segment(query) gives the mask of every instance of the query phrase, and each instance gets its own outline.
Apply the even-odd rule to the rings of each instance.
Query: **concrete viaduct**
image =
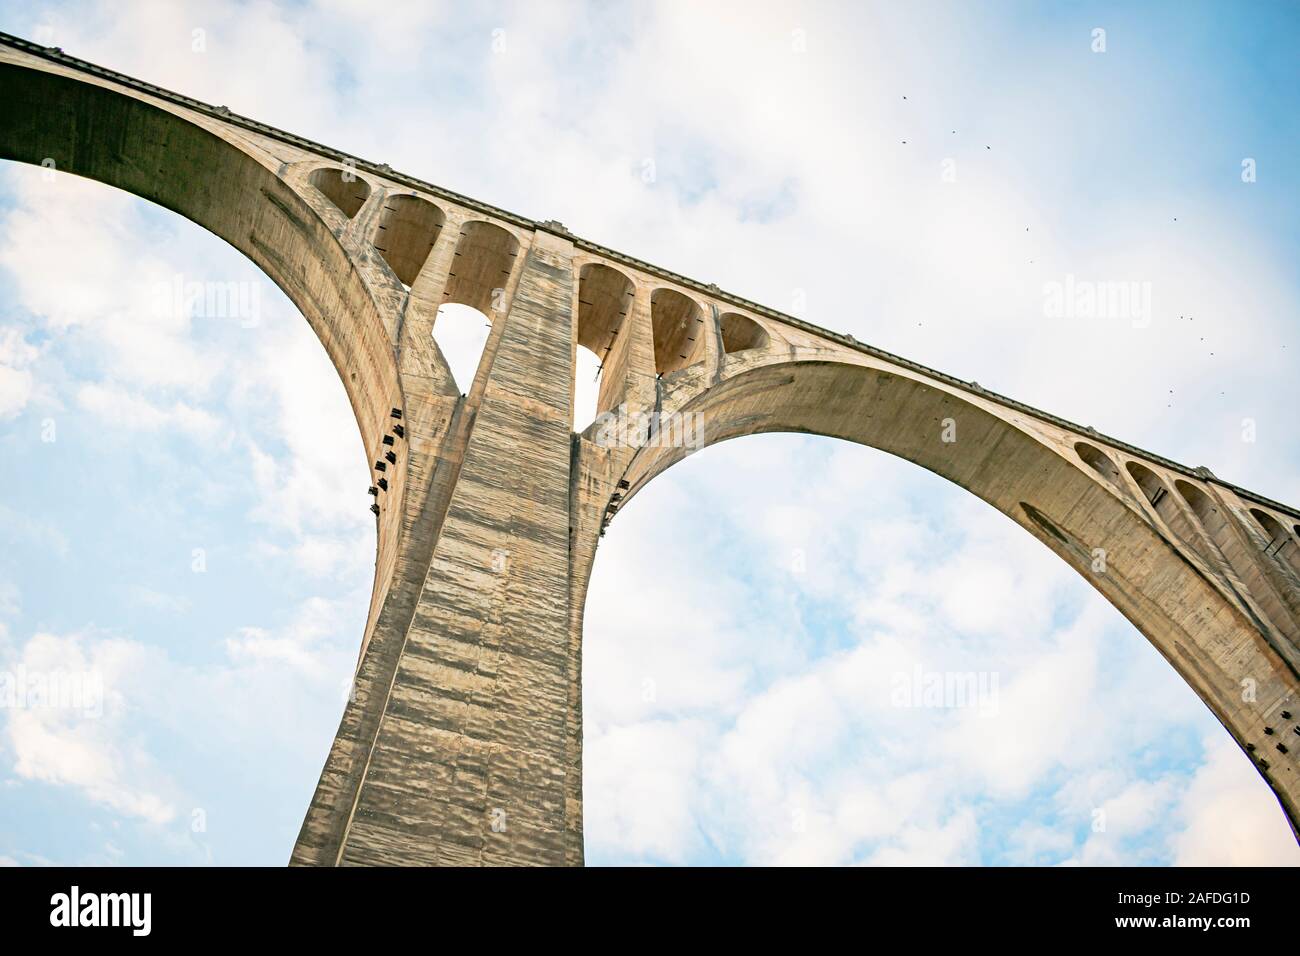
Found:
[[[346,388],[370,461],[378,534],[374,589],[350,698],[291,858],[301,865],[582,864],[582,609],[597,545],[611,519],[646,483],[699,446],[762,432],[803,432],[855,441],[909,460],[965,488],[1026,529],[1111,601],[1186,680],[1255,763],[1295,830],[1300,813],[1300,512],[1239,487],[946,375],[574,236],[556,222],[535,222],[27,41],[0,34],[0,157],[96,179],[171,209],[221,237],[258,265],[295,304],[320,339]],[[491,319],[491,329],[476,375],[463,396],[436,342],[438,309],[447,302],[473,306]],[[572,430],[575,354],[581,345],[603,362],[597,422],[579,435]]]

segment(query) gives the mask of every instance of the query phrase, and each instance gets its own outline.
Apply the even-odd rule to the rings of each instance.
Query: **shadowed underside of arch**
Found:
[[[650,480],[697,448],[746,434],[804,431],[866,444],[911,461],[967,489],[1026,529],[1096,587],[1150,640],[1251,755],[1295,827],[1300,794],[1294,749],[1282,744],[1297,733],[1300,614],[1299,513],[1268,499],[963,382],[570,235],[558,222],[532,222],[266,126],[0,34],[0,156],[98,179],[171,208],[231,242],[281,286],[315,329],[348,390],[370,460],[378,536],[375,587],[351,696],[291,860],[298,864],[582,863],[581,616],[598,541],[622,506]],[[488,313],[492,328],[472,385],[462,397],[432,336],[437,310],[445,301],[467,303]],[[571,433],[575,349],[596,348],[603,364],[597,420],[579,436]]]

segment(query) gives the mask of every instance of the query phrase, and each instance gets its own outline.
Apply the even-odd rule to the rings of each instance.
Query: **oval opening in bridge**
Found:
[[[724,313],[720,319],[721,331],[724,353],[729,354],[765,347],[769,339],[768,333],[758,322],[746,316],[736,313]]]
[[[652,323],[656,370],[661,375],[689,366],[703,356],[702,310],[696,302],[682,293],[668,288],[661,288],[654,291],[651,298]]]
[[[1096,447],[1084,442],[1077,442],[1074,447],[1080,458],[1091,468],[1113,485],[1117,487],[1122,487],[1121,475],[1118,468],[1109,456]]]
[[[309,177],[309,183],[350,219],[358,213],[370,193],[370,185],[357,176],[354,171],[327,167],[314,170]]]
[[[506,291],[518,252],[519,242],[512,233],[501,227],[482,220],[473,220],[464,223],[461,229],[443,297],[445,303],[462,303],[489,315],[506,310]]]
[[[626,363],[626,341],[618,337],[632,308],[634,293],[633,283],[622,273],[601,263],[589,263],[581,268],[579,281],[573,413],[573,429],[580,432],[593,421],[601,409],[599,398],[604,381],[609,380],[615,388],[621,383]],[[607,396],[609,403],[614,404],[613,396]],[[604,371],[610,369],[607,379]]]
[[[408,289],[413,285],[436,242],[445,219],[441,210],[435,205],[414,195],[407,194],[389,197],[385,202],[374,240],[374,245],[402,284]]]
[[[1167,494],[1167,488],[1162,480],[1151,470],[1136,462],[1128,462],[1126,466],[1130,474],[1136,482],[1149,503],[1157,507],[1161,505]]]

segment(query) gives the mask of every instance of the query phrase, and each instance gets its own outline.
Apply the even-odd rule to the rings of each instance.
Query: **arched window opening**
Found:
[[[374,241],[375,246],[403,285],[409,289],[414,283],[437,240],[445,219],[444,214],[437,206],[414,195],[406,194],[388,197],[385,203]]]
[[[1258,572],[1240,566],[1240,557],[1226,510],[1222,508],[1198,487],[1183,479],[1176,479],[1174,485],[1179,494],[1188,505],[1212,547],[1207,556],[1212,562],[1231,563],[1244,578],[1251,578]],[[1252,587],[1261,601],[1266,599],[1268,587]],[[1189,541],[1197,541],[1194,531],[1183,536]],[[1247,581],[1248,585],[1253,586],[1253,581]]]
[[[491,319],[481,311],[463,304],[443,304],[437,311],[433,328],[433,336],[441,351],[462,394],[468,393],[473,384],[491,328]]]
[[[1127,469],[1143,493],[1148,502],[1160,513],[1164,515],[1164,508],[1168,507],[1167,496],[1168,490],[1164,483],[1154,472],[1135,462],[1128,462]]]
[[[673,289],[661,288],[654,291],[651,298],[652,325],[656,370],[661,375],[687,367],[700,359],[704,350],[702,310],[695,301]]]
[[[1264,531],[1268,541],[1264,549],[1265,553],[1270,555],[1300,575],[1300,556],[1295,543],[1284,525],[1271,515],[1259,509],[1253,508],[1249,511]]]
[[[1225,522],[1218,508],[1205,493],[1195,486],[1179,478],[1175,483],[1176,488],[1202,524],[1211,535]]]
[[[518,251],[518,241],[509,231],[485,221],[476,220],[467,222],[462,226],[444,294],[444,302],[464,304],[488,315],[505,309],[504,294]]]
[[[356,176],[355,172],[326,167],[313,171],[309,177],[310,184],[316,189],[349,219],[355,217],[370,194],[370,187],[367,182]]]
[[[574,430],[581,431],[594,420],[600,410],[599,401],[605,370],[609,369],[609,381],[621,381],[626,354],[619,335],[632,308],[634,293],[633,283],[621,272],[599,263],[590,263],[582,268],[579,279],[577,337],[578,349],[575,357]]]
[[[1178,505],[1165,482],[1155,472],[1136,462],[1128,462],[1126,467],[1137,483],[1147,500],[1176,536],[1193,547],[1208,559],[1206,548],[1188,516]]]
[[[1200,488],[1179,478],[1175,483],[1175,487],[1194,513],[1210,544],[1210,550],[1206,556],[1211,565],[1229,565],[1239,577],[1257,606],[1266,617],[1276,622],[1287,621],[1291,612],[1284,604],[1274,586],[1276,576],[1271,569],[1252,559],[1242,547],[1242,537],[1232,523],[1232,516],[1226,506],[1221,506]]]
[[[1074,447],[1080,458],[1091,468],[1117,488],[1123,487],[1119,470],[1111,458],[1099,449],[1085,442],[1077,442]]]
[[[729,354],[766,346],[769,340],[768,333],[758,322],[738,313],[726,313],[721,316],[720,321],[724,353]]]

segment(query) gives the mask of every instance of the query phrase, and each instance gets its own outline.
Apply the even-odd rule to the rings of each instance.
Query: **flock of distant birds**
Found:
[[[1185,318],[1189,321],[1194,321],[1194,317],[1179,315],[1180,320]],[[985,150],[991,150],[991,145],[985,144]],[[901,140],[902,145],[908,145],[908,140]],[[1173,222],[1178,222],[1178,217],[1172,217]],[[1024,231],[1029,232],[1031,227],[1026,226]],[[1204,342],[1206,337],[1201,336],[1199,341]],[[1210,351],[1209,356],[1214,357],[1214,351]],[[950,132],[955,135],[958,131],[954,129]],[[1171,388],[1168,393],[1171,395],[1175,392]],[[907,96],[903,94],[902,99],[907,100]],[[1028,264],[1033,264],[1034,260],[1030,259]],[[1168,403],[1167,407],[1172,408],[1172,403]],[[1221,391],[1221,396],[1226,395],[1226,392]],[[918,327],[922,327],[922,323],[918,322]],[[1281,348],[1285,349],[1287,345],[1283,344]]]

